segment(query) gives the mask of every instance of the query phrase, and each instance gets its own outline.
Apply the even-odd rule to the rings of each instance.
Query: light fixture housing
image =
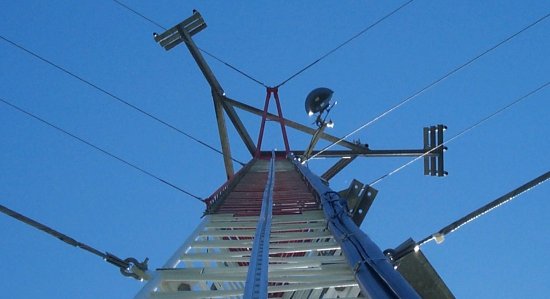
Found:
[[[307,95],[305,103],[305,109],[309,116],[310,116],[316,113],[323,113],[330,105],[330,101],[332,98],[333,92],[330,88],[321,87],[313,90]]]

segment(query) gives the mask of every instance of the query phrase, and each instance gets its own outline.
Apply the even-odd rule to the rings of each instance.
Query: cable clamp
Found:
[[[141,281],[150,279],[150,275],[147,273],[148,267],[148,257],[142,262],[140,262],[136,259],[131,257],[123,260],[120,258],[112,254],[107,252],[104,260],[118,267],[122,275],[136,279]]]

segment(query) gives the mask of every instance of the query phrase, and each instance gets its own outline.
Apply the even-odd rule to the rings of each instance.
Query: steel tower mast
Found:
[[[226,172],[228,180],[205,201],[206,209],[201,223],[162,268],[150,273],[151,278],[135,298],[271,298],[454,298],[448,289],[412,241],[406,242],[394,250],[383,252],[359,227],[378,191],[355,180],[348,189],[338,192],[333,191],[328,185],[329,180],[357,157],[424,156],[425,175],[444,176],[443,153],[443,125],[424,128],[424,148],[412,150],[370,150],[368,146],[343,140],[324,132],[327,123],[322,123],[315,129],[296,123],[283,117],[277,88],[267,87],[264,110],[228,98],[191,37],[207,27],[199,12],[194,11],[192,16],[162,34],[155,34],[155,41],[168,50],[184,42],[211,87]],[[251,160],[235,174],[233,167],[225,119],[226,114],[251,154]],[[280,122],[282,136],[285,146],[285,151],[261,151],[265,120]],[[341,158],[320,177],[314,174],[299,162],[313,155]],[[235,108],[261,116],[260,132],[256,144],[238,116]],[[304,150],[292,150],[286,132],[287,126],[312,136],[309,146]],[[339,143],[343,150],[315,151],[315,145],[319,139]],[[268,113],[271,96],[275,99],[277,114]]]

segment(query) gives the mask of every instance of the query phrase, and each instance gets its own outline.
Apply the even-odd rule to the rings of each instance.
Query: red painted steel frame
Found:
[[[258,157],[260,156],[261,148],[265,126],[265,122],[266,122],[269,105],[272,93],[275,99],[278,115],[278,119],[276,119],[280,124],[284,142],[285,146],[285,150],[288,155],[290,153],[290,149],[286,131],[286,127],[282,111],[278,94],[278,88],[268,87],[266,90],[266,98],[263,111],[262,118],[258,140],[257,144],[257,148],[255,156]]]

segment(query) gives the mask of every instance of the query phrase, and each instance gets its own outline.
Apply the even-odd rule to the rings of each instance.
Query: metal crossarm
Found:
[[[194,11],[192,16],[183,21],[170,29],[159,35],[154,33],[154,40],[159,43],[167,51],[173,48],[185,40],[181,30],[185,30],[191,37],[202,30],[207,26],[203,19],[201,15],[198,11]]]
[[[206,200],[207,207],[202,223],[165,265],[153,273],[153,277],[135,298],[272,298],[295,299],[360,298],[418,298],[418,294],[392,266],[379,248],[358,227],[373,201],[377,191],[356,181],[342,195],[347,198],[347,202],[327,186],[327,182],[357,157],[425,157],[426,174],[445,176],[443,160],[443,125],[433,126],[424,130],[424,147],[419,149],[391,150],[373,150],[358,141],[352,142],[324,133],[324,123],[316,130],[284,118],[278,94],[278,86],[270,87],[242,73],[267,88],[263,110],[229,99],[202,55],[203,51],[195,45],[192,36],[207,27],[199,12],[195,11],[191,17],[160,34],[154,34],[155,41],[166,50],[185,43],[211,88],[226,173],[228,181]],[[235,174],[225,119],[226,113],[253,158],[248,164]],[[280,123],[285,150],[278,152],[262,152],[266,120]],[[288,159],[289,155],[302,156],[302,162],[317,157],[332,157],[341,159],[320,177],[314,175],[297,161]],[[306,150],[290,150],[286,126],[313,136]],[[256,145],[235,109],[262,116]],[[320,151],[314,148],[321,138],[332,143]],[[277,114],[268,113],[271,95],[276,103]],[[338,144],[346,149],[328,150]]]
[[[298,123],[286,118],[281,118],[277,115],[267,112],[266,119],[272,121],[284,121],[284,125],[307,134],[311,135],[315,134],[316,130],[307,126]],[[263,110],[254,107],[238,101],[226,97],[224,103],[231,106],[250,113],[263,117]],[[361,151],[364,147],[351,142],[344,140],[342,140],[338,143],[342,146],[357,151]],[[320,138],[326,140],[330,142],[338,142],[339,138],[323,132],[321,131]]]
[[[228,135],[223,112],[223,102],[225,94],[223,89],[202,55],[200,50],[193,41],[192,36],[197,33],[206,28],[206,24],[199,12],[195,10],[192,16],[161,34],[154,34],[154,38],[165,50],[169,50],[181,43],[184,42],[206,79],[212,90],[213,99],[219,136],[223,154],[226,173],[228,179],[232,178],[234,174],[234,169],[231,157],[231,152]]]
[[[444,142],[444,131],[448,128],[445,126],[440,124],[436,126],[425,127],[423,130],[424,148],[426,152],[424,156],[424,174],[434,176],[445,176],[448,174],[444,169],[444,152],[447,148],[443,146]]]

